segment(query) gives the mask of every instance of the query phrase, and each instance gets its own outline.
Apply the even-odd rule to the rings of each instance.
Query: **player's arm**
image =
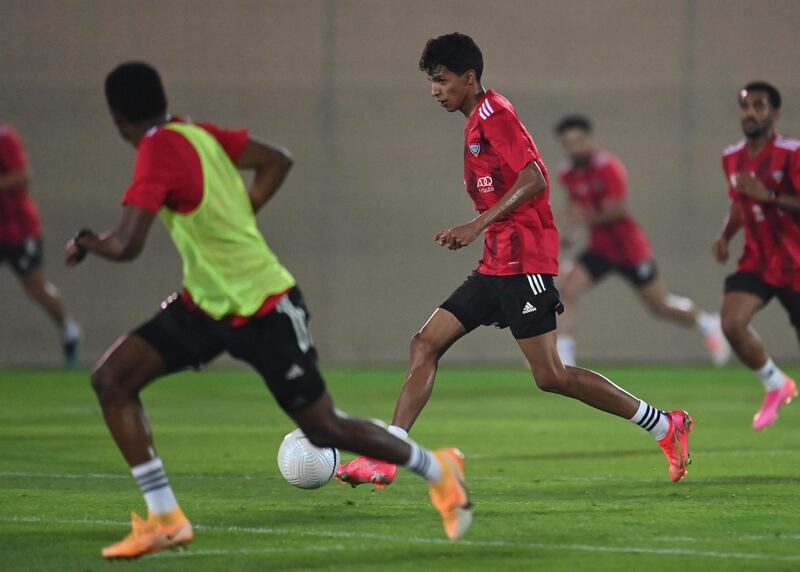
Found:
[[[570,199],[565,207],[555,215],[556,225],[560,234],[562,247],[570,247],[573,245],[577,231],[584,222],[585,217],[581,205],[576,201]]]
[[[284,180],[292,166],[294,161],[292,156],[288,150],[282,147],[269,144],[248,137],[246,145],[236,161],[236,166],[242,169],[255,171],[254,176],[248,192],[254,212],[258,211],[262,206],[272,198]]]
[[[603,206],[602,210],[591,214],[586,217],[586,222],[591,226],[608,224],[613,222],[630,216],[630,211],[627,198],[623,196],[606,202]]]
[[[0,192],[4,191],[13,190],[24,186],[29,183],[29,172],[27,168],[20,168],[5,174],[0,175]]]
[[[441,245],[453,250],[466,246],[472,242],[493,222],[512,212],[521,205],[528,201],[534,196],[547,188],[547,183],[536,161],[531,161],[520,171],[515,185],[492,206],[470,222],[437,233],[435,240]]]
[[[601,208],[586,217],[586,221],[590,226],[605,225],[630,216],[629,204],[627,198],[627,174],[623,164],[613,158],[602,167],[602,174],[606,183],[606,189]]]
[[[28,184],[30,176],[27,158],[24,148],[20,139],[16,133],[9,129],[3,129],[0,133],[0,159],[5,167],[6,173],[0,174],[0,192],[14,190],[24,186]]]
[[[122,217],[115,229],[98,235],[88,230],[83,230],[67,243],[65,254],[65,261],[67,265],[74,266],[81,262],[87,253],[92,253],[107,259],[117,261],[130,261],[137,257],[142,251],[148,234],[156,213],[140,207],[128,204],[123,206]]]
[[[740,173],[737,179],[737,192],[761,202],[774,205],[784,210],[795,212],[800,212],[800,198],[791,195],[779,194],[769,189],[758,179],[752,173]]]
[[[722,263],[726,262],[729,256],[729,251],[728,247],[731,239],[737,234],[742,227],[742,219],[741,206],[735,201],[731,201],[729,212],[724,221],[722,230],[718,238],[714,242],[712,246],[712,251],[717,261]]]

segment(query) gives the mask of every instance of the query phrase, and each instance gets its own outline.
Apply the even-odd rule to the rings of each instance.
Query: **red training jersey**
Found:
[[[35,205],[28,195],[27,184],[13,189],[0,190],[0,243],[15,245],[21,245],[29,238],[39,238],[41,234],[39,214]],[[0,124],[0,175],[4,175],[27,168],[28,163],[26,154],[20,138],[10,126]]]
[[[579,168],[569,163],[560,169],[559,176],[570,200],[578,204],[587,215],[593,215],[604,211],[610,202],[623,198],[627,195],[627,174],[624,166],[618,158],[607,152],[599,150],[592,152],[588,165]],[[590,229],[590,238],[587,250],[621,266],[636,266],[653,258],[652,249],[643,231],[632,217],[627,216],[608,223],[592,225]]]
[[[189,213],[199,206],[204,192],[203,172],[199,156],[191,143],[181,133],[158,126],[149,130],[138,146],[133,179],[123,198],[123,204],[136,206],[157,213],[162,207],[182,213]],[[214,137],[235,164],[248,142],[248,130],[228,130],[209,123],[195,123]],[[262,316],[272,311],[285,293],[268,296],[253,316],[230,316],[223,321],[235,326],[245,325],[251,318]],[[197,311],[202,311],[193,301],[189,292],[184,289],[183,294],[187,307]],[[170,121],[182,121],[173,117]]]
[[[744,249],[736,270],[756,273],[767,283],[777,287],[784,287],[800,292],[800,215],[742,195],[735,190],[739,173],[751,173],[769,189],[777,193],[797,196],[800,191],[800,140],[787,138],[775,133],[768,143],[754,156],[750,156],[744,140],[725,149],[721,163],[729,186],[729,196],[740,207],[745,235]]]
[[[532,161],[536,163],[547,181],[547,187],[510,213],[486,227],[483,256],[478,265],[478,273],[493,275],[512,275],[530,273],[557,275],[559,238],[552,214],[548,171],[531,136],[517,115],[512,105],[506,98],[492,90],[488,90],[481,99],[478,106],[465,124],[464,183],[477,211],[482,214],[500,200],[517,182],[519,172]]]

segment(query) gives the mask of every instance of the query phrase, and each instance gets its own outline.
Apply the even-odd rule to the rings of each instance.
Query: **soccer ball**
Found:
[[[304,489],[314,489],[322,487],[332,479],[339,465],[340,457],[339,451],[334,448],[319,448],[311,444],[300,428],[298,428],[285,436],[280,446],[277,458],[279,470],[287,482],[296,487]]]

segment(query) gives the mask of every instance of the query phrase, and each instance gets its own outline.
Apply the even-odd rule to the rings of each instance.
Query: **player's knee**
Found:
[[[112,368],[105,366],[101,366],[94,371],[91,376],[91,384],[93,389],[101,402],[106,402],[123,401],[129,396],[129,392],[125,391],[124,386],[119,376],[114,372]]]
[[[554,368],[541,368],[537,367],[533,369],[533,377],[538,388],[545,392],[562,393],[566,383],[566,370],[560,371]]]
[[[657,301],[648,301],[647,307],[652,314],[657,317],[665,317],[668,313],[668,307],[663,301],[659,300]]]
[[[23,288],[26,294],[31,298],[37,300],[44,298],[46,296],[46,292],[42,284],[38,282],[30,281],[23,281]]]
[[[721,316],[721,325],[724,335],[729,338],[735,337],[745,331],[749,325],[744,317],[733,313],[727,313],[723,312]]]
[[[421,332],[418,332],[411,338],[410,351],[412,358],[423,360],[437,357],[441,348],[428,336]]]

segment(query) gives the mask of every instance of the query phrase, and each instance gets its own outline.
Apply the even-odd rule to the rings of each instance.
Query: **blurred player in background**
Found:
[[[442,515],[447,535],[454,540],[464,534],[472,519],[459,451],[448,448],[432,453],[415,443],[399,439],[374,423],[337,414],[317,366],[317,354],[307,327],[308,313],[294,279],[268,247],[256,224],[255,213],[275,194],[293,163],[287,151],[252,139],[246,130],[225,130],[210,124],[193,124],[168,115],[166,97],[158,72],[145,63],[133,62],[120,65],[108,75],[104,88],[112,116],[122,138],[138,149],[133,181],[124,196],[121,219],[115,230],[99,234],[83,229],[66,245],[66,263],[76,265],[89,252],[110,260],[131,260],[139,256],[156,213],[161,216],[183,261],[183,293],[170,296],[155,317],[119,340],[105,354],[91,377],[107,424],[145,498],[150,516],[145,520],[133,514],[131,534],[101,551],[106,558],[131,558],[191,541],[194,531],[178,504],[156,450],[139,394],[147,384],[160,377],[190,367],[199,368],[225,351],[257,369],[280,405],[316,446],[340,448],[389,459],[414,471],[428,481],[433,502]],[[255,171],[248,192],[237,168]]]
[[[508,100],[493,90],[486,91],[481,83],[483,60],[481,51],[470,37],[456,33],[429,40],[418,63],[431,82],[431,94],[446,112],[460,112],[467,118],[464,130],[464,186],[479,215],[471,221],[436,233],[434,241],[451,250],[461,249],[485,234],[483,257],[476,271],[435,311],[421,330],[412,337],[408,372],[395,409],[390,431],[404,439],[431,396],[440,357],[459,339],[483,324],[509,328],[530,366],[539,389],[575,398],[597,409],[628,419],[649,432],[657,441],[668,459],[670,480],[679,481],[685,476],[688,458],[688,436],[693,422],[686,411],[665,412],[641,401],[593,371],[562,365],[556,347],[556,316],[563,308],[553,281],[558,272],[559,237],[551,212],[548,172],[531,137]],[[388,484],[393,480],[396,468],[390,464],[361,456],[340,468],[336,477],[355,486],[364,483]]]
[[[700,310],[690,299],[670,293],[659,276],[650,245],[645,235],[631,214],[627,196],[627,174],[619,158],[595,146],[592,137],[592,124],[588,118],[573,114],[560,120],[555,129],[567,158],[566,164],[560,169],[559,178],[567,193],[568,201],[566,208],[557,217],[557,224],[562,236],[562,246],[572,246],[574,233],[582,226],[588,227],[590,237],[588,247],[567,269],[557,285],[566,309],[559,319],[558,349],[562,362],[568,365],[576,364],[576,343],[577,301],[593,286],[601,281],[609,272],[616,272],[628,281],[654,315],[687,327],[695,327],[702,334],[713,363],[720,367],[730,359],[730,348],[722,333],[719,317]]]
[[[28,194],[30,175],[27,158],[21,139],[10,126],[0,124],[0,264],[7,262],[16,274],[29,297],[43,309],[60,330],[64,358],[66,366],[74,366],[77,360],[80,337],[80,328],[74,320],[67,316],[63,301],[57,288],[45,278],[43,266],[42,241],[39,216],[36,206]]]
[[[777,419],[779,408],[796,397],[798,392],[795,382],[779,368],[768,355],[762,342],[750,325],[756,313],[776,297],[784,307],[797,336],[800,337],[800,140],[787,138],[775,132],[774,125],[780,116],[781,98],[779,91],[769,83],[757,81],[748,84],[739,93],[740,119],[745,138],[724,150],[722,165],[728,185],[731,204],[721,235],[713,244],[713,255],[722,264],[729,258],[729,241],[744,227],[744,251],[738,262],[736,272],[727,277],[721,314],[723,329],[734,350],[743,363],[754,371],[763,384],[766,392],[761,409],[754,416],[752,426],[756,431],[767,427]]]

